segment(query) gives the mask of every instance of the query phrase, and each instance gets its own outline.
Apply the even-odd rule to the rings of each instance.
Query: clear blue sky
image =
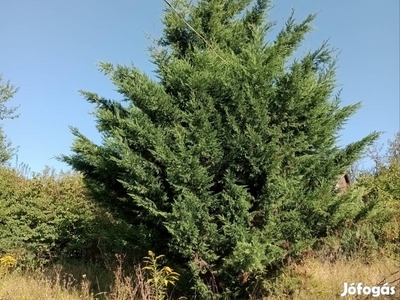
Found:
[[[8,105],[20,105],[20,118],[4,121],[4,130],[15,146],[19,146],[19,162],[27,163],[32,171],[39,172],[47,165],[58,170],[69,170],[68,166],[54,159],[54,155],[69,154],[73,138],[67,126],[77,126],[82,133],[97,143],[101,142],[93,117],[89,114],[93,108],[78,93],[79,89],[95,92],[102,96],[119,100],[120,98],[107,78],[98,72],[97,63],[103,61],[128,65],[132,63],[151,76],[154,67],[148,60],[147,48],[152,42],[145,37],[145,32],[158,39],[162,31],[161,17],[165,5],[163,0],[84,0],[55,1],[41,0],[0,0],[1,13],[0,26],[1,41],[0,54],[0,73],[21,89]],[[309,13],[320,13],[314,22],[315,30],[306,37],[302,51],[315,49],[326,39],[330,38],[330,44],[341,51],[338,66],[338,80],[343,90],[342,94],[343,106],[362,101],[363,107],[347,124],[342,133],[341,145],[358,140],[374,130],[385,132],[381,140],[382,144],[392,138],[399,129],[399,0],[323,0],[274,0],[275,7],[270,13],[270,19],[278,22],[275,30],[268,37],[272,39],[295,7],[295,17],[299,22]]]

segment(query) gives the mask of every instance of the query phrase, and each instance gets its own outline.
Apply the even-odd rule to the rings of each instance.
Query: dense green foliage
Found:
[[[136,246],[143,251],[151,250],[165,254],[186,271],[199,298],[210,299],[210,291],[218,289],[229,297],[237,297],[246,290],[244,285],[262,278],[267,268],[276,268],[286,259],[299,257],[318,240],[343,227],[347,221],[355,218],[363,208],[360,191],[339,196],[334,190],[336,178],[361,156],[363,150],[377,138],[376,132],[343,148],[337,146],[338,133],[344,124],[359,108],[359,104],[341,107],[339,95],[335,95],[335,57],[326,44],[300,58],[293,56],[310,28],[314,15],[297,24],[292,15],[274,41],[265,41],[266,32],[273,26],[265,20],[269,1],[259,0],[251,6],[251,0],[209,0],[193,5],[185,1],[173,1],[164,18],[164,35],[151,51],[152,58],[157,67],[158,80],[154,81],[134,67],[114,66],[103,62],[100,69],[111,78],[124,102],[108,100],[90,92],[82,92],[87,100],[96,105],[97,128],[103,135],[103,145],[96,145],[75,129],[74,155],[60,157],[75,169],[81,172],[96,201],[109,208],[114,215],[129,223],[135,233]],[[207,264],[208,273],[204,274],[195,259]]]
[[[6,104],[14,95],[18,89],[12,85],[9,81],[3,81],[1,74],[0,75],[0,120],[7,118],[14,118],[18,116],[15,115],[16,107],[8,108],[7,109]],[[0,123],[0,165],[6,164],[12,157],[15,152],[15,149],[11,147],[11,142],[7,140],[2,127]]]
[[[351,207],[352,211],[352,218],[347,219],[344,226],[321,241],[322,247],[315,247],[323,251],[318,254],[328,260],[348,258],[361,257],[368,261],[373,257],[384,255],[398,255],[400,251],[400,134],[398,132],[394,141],[389,141],[388,148],[384,154],[376,154],[377,145],[375,144],[370,148],[368,157],[374,160],[376,165],[371,169],[362,169],[357,171],[357,180],[353,183],[346,196],[351,197],[355,196],[360,200]]]
[[[61,247],[65,245],[63,239],[77,239],[77,232],[85,228],[93,219],[88,202],[84,200],[85,195],[83,193],[84,188],[77,178],[63,178],[58,183],[52,174],[35,175],[33,179],[27,179],[13,170],[1,169],[0,186],[0,215],[1,221],[0,234],[1,238],[0,252],[23,251],[27,256],[42,255],[47,255],[54,251],[56,247]]]
[[[89,197],[80,175],[76,174],[66,174],[56,175],[48,169],[39,174],[34,174],[33,178],[27,178],[15,170],[0,167],[0,254],[11,253],[27,263],[45,263],[51,259],[72,258],[94,259],[104,252],[110,253],[114,252],[126,252],[124,237],[127,230],[126,225],[122,224],[123,229],[119,229],[120,225],[108,214],[92,202]],[[120,235],[118,241],[112,238],[114,234]]]
[[[355,221],[364,228],[367,228],[371,238],[364,241],[364,245],[370,247],[374,245],[379,248],[394,245],[396,248],[391,250],[399,250],[400,234],[400,131],[393,141],[389,141],[388,150],[386,154],[380,157],[373,172],[363,172],[358,179],[357,186],[364,188],[363,202],[365,207],[361,214],[357,217]],[[360,246],[353,250],[359,252]]]

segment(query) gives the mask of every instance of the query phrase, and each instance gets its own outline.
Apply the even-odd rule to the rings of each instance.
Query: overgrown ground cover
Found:
[[[164,257],[159,257],[155,266],[147,253],[148,260],[143,261],[143,253],[138,253],[135,247],[130,247],[114,240],[123,238],[128,235],[104,209],[93,203],[83,184],[82,177],[78,173],[56,174],[47,169],[41,174],[30,176],[9,168],[2,168],[0,179],[1,231],[0,250],[1,256],[10,258],[2,260],[2,268],[0,283],[0,299],[113,299],[177,299],[186,295],[176,291],[172,283],[178,283],[180,278],[167,268],[170,261]],[[399,194],[400,176],[397,153],[399,138],[390,144],[388,153],[382,158],[374,170],[359,172],[355,183],[348,193],[363,193],[362,198],[369,210],[357,219],[349,220],[348,225],[336,233],[321,239],[302,258],[284,262],[280,270],[269,270],[263,280],[246,288],[248,299],[337,299],[342,291],[344,282],[362,282],[366,285],[381,285],[387,282],[397,288],[397,297],[400,289],[399,229],[400,211],[398,205],[400,198]],[[167,285],[156,286],[154,278],[168,279]],[[145,266],[154,266],[146,271]],[[168,273],[174,277],[169,281]],[[197,299],[192,296],[187,299]]]
[[[96,272],[96,266],[85,264],[80,266],[67,264],[65,268],[58,265],[45,269],[26,272],[13,272],[1,278],[0,283],[0,300],[76,300],[80,299],[89,300],[99,299],[118,300],[144,300],[157,299],[154,294],[154,287],[147,283],[148,275],[137,266],[128,268],[127,272],[117,267],[114,271],[113,277],[109,276],[111,271],[104,268]],[[387,282],[396,287],[397,293],[393,296],[382,296],[377,299],[397,299],[400,295],[399,273],[400,267],[400,260],[383,256],[368,260],[353,258],[349,260],[338,260],[332,263],[320,258],[308,258],[301,264],[294,264],[287,266],[279,276],[273,281],[266,283],[271,292],[270,296],[261,297],[257,296],[255,291],[249,295],[250,299],[268,299],[272,300],[285,299],[303,300],[338,299],[343,290],[343,282],[362,282],[366,285],[381,285]],[[172,293],[170,286],[167,299],[178,299],[178,295]],[[368,299],[368,297],[353,297],[341,298],[344,299]]]

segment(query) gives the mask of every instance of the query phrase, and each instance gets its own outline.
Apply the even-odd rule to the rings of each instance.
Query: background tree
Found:
[[[17,107],[7,108],[6,104],[14,95],[18,89],[12,85],[9,81],[4,81],[0,73],[0,120],[8,118],[12,119],[18,116],[15,113]],[[0,123],[0,165],[4,165],[11,159],[15,152],[15,149],[11,147],[11,142],[7,140],[6,136]]]
[[[391,250],[387,253],[398,253],[399,249],[400,233],[400,145],[400,132],[398,132],[393,140],[387,142],[387,147],[375,145],[369,149],[369,158],[375,162],[375,166],[369,170],[364,170],[360,171],[356,185],[365,190],[362,200],[365,204],[364,208],[355,218],[357,230],[348,230],[344,232],[342,242],[347,240],[347,244],[351,246],[353,252],[360,253],[364,251],[367,254],[377,250]],[[385,147],[385,152],[381,151]]]
[[[269,1],[231,0],[207,0],[194,5],[186,1],[173,1],[165,11],[163,36],[150,52],[157,69],[158,80],[152,80],[136,68],[101,63],[100,68],[113,81],[124,102],[108,100],[90,92],[81,92],[87,100],[96,105],[97,128],[103,135],[103,145],[93,144],[74,127],[71,132],[77,137],[72,147],[74,154],[60,158],[83,174],[96,199],[133,226],[132,240],[143,255],[148,249],[165,254],[187,271],[187,278],[196,277],[190,283],[200,297],[207,299],[222,286],[226,295],[237,297],[245,290],[243,286],[266,276],[266,268],[278,268],[284,261],[298,257],[318,240],[334,231],[356,215],[362,205],[357,193],[338,195],[334,192],[336,178],[346,170],[379,135],[374,133],[343,148],[337,146],[338,132],[361,105],[357,104],[342,107],[336,88],[334,51],[325,43],[318,49],[298,58],[293,55],[309,31],[315,15],[310,15],[302,22],[296,23],[292,14],[274,41],[266,41],[265,36],[273,25],[265,19]],[[208,285],[201,280],[207,278],[195,260],[207,264]]]

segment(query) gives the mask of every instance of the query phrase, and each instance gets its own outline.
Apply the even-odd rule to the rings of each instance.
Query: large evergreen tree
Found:
[[[310,30],[314,14],[297,24],[292,15],[273,41],[265,41],[266,33],[274,26],[266,20],[269,0],[203,0],[194,5],[185,0],[168,3],[163,23],[165,27],[163,36],[150,52],[157,69],[158,80],[153,80],[136,68],[101,63],[101,70],[110,78],[124,98],[122,102],[105,99],[92,92],[82,92],[87,100],[96,105],[97,128],[103,135],[103,145],[96,145],[75,129],[74,155],[60,157],[75,169],[83,173],[97,200],[107,206],[117,215],[130,223],[136,234],[131,237],[141,251],[151,249],[166,254],[178,264],[187,265],[190,273],[198,278],[195,284],[198,293],[208,300],[207,288],[200,279],[201,267],[207,263],[208,277],[222,283],[226,294],[234,295],[233,288],[263,273],[268,266],[276,266],[286,258],[299,256],[319,238],[324,237],[354,215],[349,207],[355,208],[357,201],[350,195],[335,195],[334,188],[336,178],[358,159],[365,147],[378,137],[376,132],[343,148],[337,146],[339,131],[360,104],[341,107],[336,89],[334,52],[326,44],[300,58],[294,58],[294,53]]]

